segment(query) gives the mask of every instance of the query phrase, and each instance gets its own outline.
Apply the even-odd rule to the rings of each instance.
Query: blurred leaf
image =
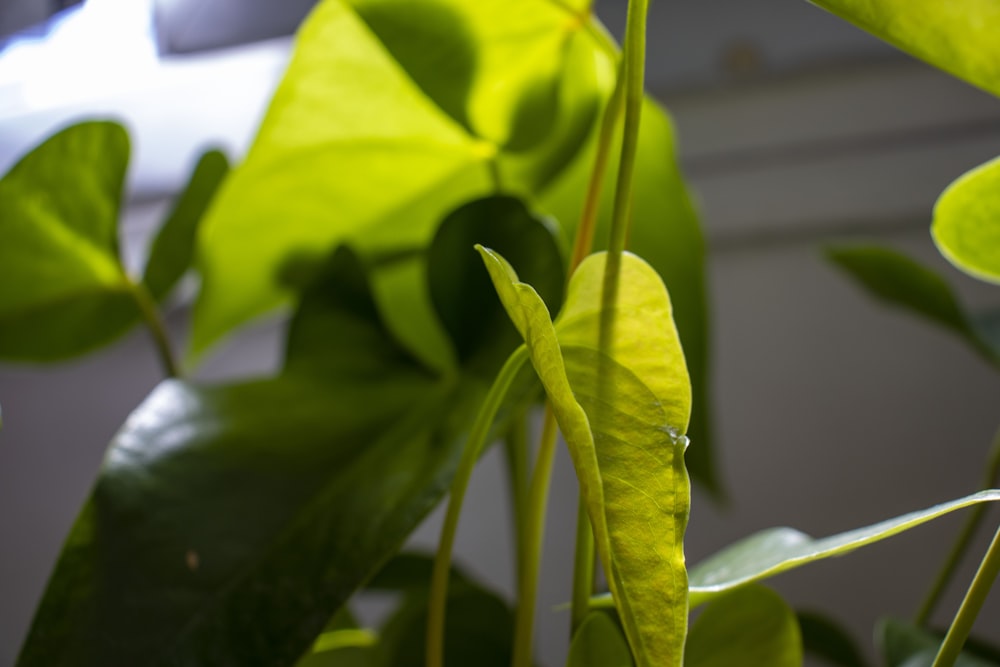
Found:
[[[544,304],[531,286],[520,281],[508,263],[490,250],[481,250],[503,305],[523,337],[571,452],[601,556],[638,665],[680,665],[687,620],[687,591],[682,544],[689,508],[689,487],[683,457],[686,440],[681,437],[690,416],[691,391],[666,289],[657,273],[638,257],[627,253],[622,259],[619,295],[613,313],[604,312],[601,306],[605,253],[593,255],[580,265],[570,281],[566,304],[554,328]],[[615,322],[615,334],[608,348],[602,350],[598,342],[601,319],[606,316]]]
[[[980,503],[1000,500],[1000,490],[987,490],[923,510],[910,513],[872,525],[821,539],[815,539],[795,529],[782,527],[767,529],[737,542],[701,562],[690,570],[690,602],[692,606],[704,603],[725,592],[749,583],[762,580],[815,561],[844,554],[864,546],[880,541],[954,511]]]
[[[1000,8],[994,0],[951,0],[944,2],[937,0],[809,0],[814,3],[850,21],[856,25],[893,45],[995,95],[1000,95],[1000,43],[996,38],[996,31],[1000,23]]]
[[[890,618],[883,618],[877,623],[875,631],[876,645],[887,667],[932,667],[939,647],[943,638],[943,634],[937,634],[916,626],[907,621]],[[1000,663],[977,657],[967,650],[962,652],[955,663],[955,667],[997,667]]]
[[[719,498],[725,497],[715,460],[711,427],[709,348],[710,336],[706,284],[705,245],[697,214],[679,170],[673,129],[670,119],[655,102],[648,100],[643,108],[633,196],[630,248],[656,269],[669,289],[676,322],[691,379],[693,395],[693,410],[687,434],[693,444],[685,458],[692,479]],[[562,177],[543,193],[541,207],[565,223],[564,235],[568,240],[575,231],[581,212],[582,198],[592,167],[596,136],[595,130],[587,147]],[[610,196],[618,169],[613,164],[606,177],[596,238],[596,249],[606,248],[614,198]]]
[[[805,654],[814,657],[827,664],[837,667],[868,667],[868,663],[864,658],[862,652],[847,630],[834,620],[821,613],[809,611],[798,611],[797,616]]]
[[[621,628],[615,620],[606,613],[599,611],[592,611],[585,618],[574,634],[570,646],[567,667],[633,667],[634,664],[628,644]]]
[[[511,643],[513,635],[513,615],[504,602],[494,594],[466,580],[453,580],[449,590],[445,628],[444,662],[449,665],[466,665],[478,667],[509,667],[511,659]],[[388,620],[382,629],[374,654],[373,665],[377,667],[422,667],[425,663],[425,646],[427,630],[428,594],[425,581],[425,589],[410,592],[399,609]]]
[[[125,129],[116,123],[95,121],[77,124],[59,131],[27,154],[0,181],[0,332],[0,358],[28,361],[52,361],[73,357],[110,342],[139,320],[132,293],[133,287],[119,261],[117,232],[119,208],[129,155],[129,143]]]
[[[272,667],[295,664],[350,593],[374,575],[448,489],[467,429],[485,393],[487,385],[471,372],[438,376],[409,354],[383,325],[361,259],[342,247],[320,268],[290,326],[285,371],[275,379],[208,388],[175,381],[161,384],[130,418],[113,441],[95,487],[64,548],[22,652],[20,667],[62,665],[129,667],[183,663]],[[507,244],[525,229],[516,224],[505,238],[499,221],[493,235]],[[456,306],[464,299],[496,301],[490,293],[461,295]],[[543,254],[553,250],[541,243],[535,250]],[[452,305],[450,295],[434,299]]]
[[[968,172],[955,181],[942,193],[935,206],[932,233],[936,244],[943,255],[961,270],[984,281],[1000,284],[1000,157]],[[995,9],[998,21],[993,25],[994,31],[1000,24],[1000,5]]]
[[[184,191],[175,202],[173,208],[160,229],[151,247],[143,281],[155,301],[160,301],[167,295],[191,264],[198,225],[216,192],[229,170],[229,164],[224,154],[216,149],[203,154],[197,164]]]
[[[684,667],[801,667],[803,660],[802,642],[795,613],[777,593],[760,586],[749,586],[732,592],[715,600],[705,608],[692,625],[686,648]]]
[[[994,347],[975,322],[963,309],[947,282],[934,271],[891,249],[874,246],[840,246],[828,248],[826,252],[827,257],[859,282],[874,296],[886,303],[914,312],[956,333],[978,353],[992,363],[1000,366],[1000,347]]]
[[[567,76],[586,82],[584,74],[610,61],[585,22],[560,3],[531,0],[326,0],[318,5],[299,33],[292,60],[244,164],[226,181],[199,234],[204,289],[196,308],[192,352],[197,355],[232,328],[287,301],[275,278],[288,256],[319,251],[346,239],[367,256],[400,249],[425,248],[437,221],[461,202],[494,191],[493,165],[498,165],[504,190],[529,195],[574,155],[595,115],[602,89],[584,90],[565,83]]]
[[[372,647],[376,639],[373,633],[359,628],[348,608],[344,606],[334,616],[314,643],[310,652],[295,664],[295,667],[369,667],[372,663]]]

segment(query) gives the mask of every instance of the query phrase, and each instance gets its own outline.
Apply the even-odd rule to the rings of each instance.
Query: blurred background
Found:
[[[653,2],[649,43],[648,87],[675,116],[683,167],[702,209],[709,249],[716,443],[728,496],[723,504],[695,489],[687,545],[689,564],[758,529],[785,524],[821,537],[975,491],[1000,415],[1000,378],[949,334],[876,304],[821,258],[824,244],[865,239],[895,247],[940,269],[971,309],[1000,308],[1000,290],[965,278],[939,258],[928,233],[932,203],[951,179],[1000,153],[1000,101],[923,65],[802,0]],[[5,0],[0,7],[0,171],[54,129],[81,117],[115,117],[129,125],[135,148],[122,235],[128,265],[141,267],[148,238],[201,150],[214,144],[238,159],[246,149],[289,55],[290,35],[313,3],[306,0],[88,0]],[[0,365],[0,400],[5,420],[0,435],[0,666],[12,665],[59,548],[96,474],[106,444],[124,419],[161,377],[143,330],[108,349],[57,368]],[[798,608],[824,610],[844,621],[870,650],[872,624],[880,615],[912,616],[963,518],[951,517],[880,545],[782,576],[771,582]],[[569,599],[569,572],[576,512],[575,480],[565,452],[560,452],[550,509],[541,595],[539,658],[552,667],[563,663],[568,615],[548,609]],[[509,592],[513,581],[506,505],[495,500],[505,489],[498,455],[490,454],[476,474],[458,540],[458,557],[468,569]],[[206,379],[251,375],[275,368],[281,341],[282,323],[274,322],[251,329],[207,362],[200,375]],[[626,0],[599,0],[596,11],[618,35],[624,24]],[[1000,640],[1000,592],[991,598],[976,629]],[[947,624],[976,565],[969,562],[936,620]],[[441,515],[436,512],[412,539],[416,545],[433,549]],[[185,332],[187,313],[183,302],[167,316],[178,337]]]

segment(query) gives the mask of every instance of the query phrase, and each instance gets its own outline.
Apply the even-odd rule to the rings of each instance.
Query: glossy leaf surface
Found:
[[[817,540],[793,528],[774,528],[762,531],[735,543],[693,567],[690,572],[690,601],[692,606],[706,602],[727,591],[749,583],[762,580],[783,572],[818,560],[848,553],[858,548],[880,541],[954,511],[980,503],[1000,500],[1000,490],[988,490],[861,528]]]
[[[681,437],[690,415],[691,391],[666,289],[655,270],[630,253],[622,256],[621,285],[615,311],[606,314],[615,320],[615,335],[603,351],[598,341],[602,315],[601,292],[606,254],[592,255],[580,265],[570,281],[566,304],[554,328],[543,303],[531,287],[519,281],[509,263],[485,249],[483,255],[505,307],[526,342],[571,453],[594,529],[596,542],[637,661],[641,665],[680,664],[687,619],[687,587],[682,544],[690,502],[690,491],[683,458],[686,441]]]
[[[194,169],[184,190],[175,202],[171,211],[161,227],[152,245],[142,281],[156,301],[162,300],[191,265],[198,225],[222,182],[229,170],[229,163],[224,154],[216,149],[203,154]]]
[[[795,613],[777,593],[761,586],[750,586],[730,593],[715,600],[705,608],[692,625],[686,649],[684,667],[731,667],[736,664],[742,667],[801,667],[803,660],[802,642]]]
[[[499,168],[505,191],[531,193],[551,176],[538,175],[536,167],[547,165],[547,174],[574,156],[595,116],[601,91],[592,73],[584,90],[563,85],[567,78],[580,79],[611,58],[595,40],[587,22],[561,3],[511,0],[326,0],[318,5],[299,33],[293,58],[246,160],[226,183],[200,235],[204,290],[196,310],[193,347],[197,353],[233,327],[288,300],[274,279],[281,264],[293,253],[321,253],[333,243],[349,240],[365,254],[426,247],[435,225],[446,212],[466,200],[494,191],[493,164]]]
[[[21,667],[70,665],[131,666],[177,664],[248,665],[291,665],[304,653],[331,615],[357,587],[374,575],[448,488],[467,428],[487,388],[472,372],[437,376],[412,356],[383,325],[364,266],[354,253],[341,247],[324,265],[305,294],[290,328],[285,371],[275,379],[208,388],[177,382],[163,383],[132,416],[114,440],[96,486],[63,551],[22,654]],[[487,294],[441,295],[435,301],[459,307],[463,299],[496,300]]]
[[[566,667],[630,667],[634,665],[628,643],[620,627],[613,618],[606,613],[594,610],[588,614],[574,634],[570,646]]]
[[[809,0],[814,3],[848,20],[878,37],[952,74],[996,95],[1000,95],[1000,45],[996,38],[996,30],[1000,23],[1000,6],[992,0],[950,0],[944,3],[937,0]]]
[[[828,258],[854,278],[874,296],[882,301],[917,314],[957,334],[978,353],[992,363],[1000,365],[1000,347],[995,347],[982,326],[965,312],[948,283],[938,274],[909,258],[891,249],[875,246],[830,247],[826,252]]]
[[[129,154],[129,140],[122,126],[108,122],[88,122],[64,128],[27,154],[0,181],[0,331],[0,358],[30,361],[53,361],[78,355],[115,339],[138,320],[130,283],[119,261],[117,231],[119,209]]]
[[[959,268],[973,276],[989,282],[1000,283],[1000,157],[972,170],[955,181],[942,194],[935,205],[932,232],[936,244],[943,255]],[[998,20],[994,27],[1000,26],[1000,7],[997,7]]]

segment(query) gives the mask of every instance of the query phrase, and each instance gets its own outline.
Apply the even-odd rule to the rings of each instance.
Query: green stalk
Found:
[[[127,278],[130,291],[147,328],[150,333],[163,370],[167,377],[176,378],[180,376],[179,368],[174,358],[166,328],[151,295],[144,285],[136,283]]]
[[[995,580],[1000,572],[1000,530],[998,530],[975,576],[939,650],[932,667],[952,667],[957,659]]]
[[[450,498],[433,567],[430,591],[426,648],[426,667],[443,667],[444,635],[448,582],[455,536],[464,498],[471,476],[487,438],[494,419],[516,376],[529,359],[528,349],[522,345],[507,359],[486,396],[470,432],[468,440],[452,484]]]
[[[518,581],[518,603],[516,612],[512,667],[532,667],[533,634],[538,578],[540,567],[549,487],[557,440],[557,426],[551,407],[547,405],[539,447],[528,496],[527,518],[524,533],[524,563]]]
[[[525,556],[524,533],[527,514],[529,473],[528,464],[528,431],[527,426],[528,408],[520,409],[511,420],[511,424],[504,439],[509,491],[514,528],[516,578],[520,577],[524,567]]]
[[[581,494],[578,505],[572,597],[571,618],[571,637],[573,636],[590,610],[590,600],[593,590],[596,557],[593,531],[585,503]]]
[[[965,523],[915,618],[916,625],[926,626],[945,590],[953,578],[959,565],[965,556],[984,519],[987,508],[984,504],[979,504],[971,510]],[[1000,480],[1000,430],[997,430],[992,444],[981,488],[986,489],[994,488]]]

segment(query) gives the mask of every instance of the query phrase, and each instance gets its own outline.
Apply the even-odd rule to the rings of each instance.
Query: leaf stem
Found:
[[[127,278],[131,293],[139,310],[145,324],[150,333],[163,370],[166,376],[170,378],[180,377],[179,367],[175,360],[170,343],[166,328],[153,299],[146,287]]]
[[[537,454],[528,495],[527,519],[523,535],[525,540],[524,565],[518,580],[518,591],[512,663],[512,667],[532,667],[533,632],[538,580],[540,568],[548,495],[557,440],[557,425],[551,406],[547,405]]]
[[[572,596],[571,619],[571,637],[573,636],[590,610],[590,598],[593,592],[593,585],[595,573],[595,561],[596,557],[593,530],[584,500],[580,494],[578,504]]]
[[[926,626],[949,583],[951,582],[960,563],[965,556],[973,539],[978,531],[986,514],[987,506],[978,504],[970,513],[965,523],[915,618],[915,624],[922,626]],[[1000,430],[998,430],[992,443],[982,484],[982,489],[994,488],[1000,481]]]
[[[481,407],[470,431],[469,437],[451,487],[451,494],[433,567],[429,601],[426,649],[426,667],[443,667],[444,653],[444,631],[449,573],[455,536],[465,494],[473,471],[486,442],[493,421],[516,376],[529,359],[528,349],[522,345],[511,354],[498,374]]]
[[[509,490],[515,537],[515,557],[516,577],[520,577],[524,567],[525,553],[524,536],[528,499],[528,445],[527,426],[528,408],[522,408],[511,420],[510,426],[504,440]]]
[[[971,631],[980,610],[995,580],[1000,572],[1000,529],[998,529],[986,554],[947,633],[932,667],[952,667],[957,659],[965,642]]]

